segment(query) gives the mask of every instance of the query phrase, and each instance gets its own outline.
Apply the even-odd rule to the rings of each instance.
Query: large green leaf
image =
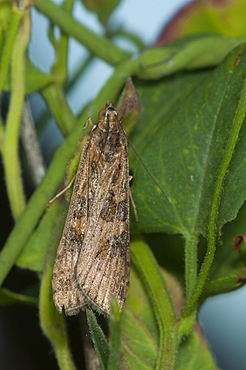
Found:
[[[194,1],[190,2],[183,7],[181,11],[176,13],[166,27],[164,27],[156,43],[156,46],[164,45],[173,40],[183,36],[191,35],[191,34],[195,35],[207,33],[212,33],[229,36],[233,39],[236,36],[244,36],[246,32],[245,19],[244,14],[245,16],[246,5],[245,0],[224,0],[216,1],[205,0],[201,1]],[[217,53],[216,47],[213,52]]]
[[[125,308],[122,313],[121,330],[121,367],[128,369],[151,369],[155,368],[159,339],[159,333],[157,323],[147,292],[146,287],[143,283],[134,269],[131,269],[131,284]],[[207,369],[216,369],[214,362],[198,323],[190,337],[182,342],[177,359],[176,369],[196,369],[200,368]],[[165,272],[163,275],[170,291],[177,313],[183,303],[183,292],[176,280]]]
[[[185,35],[193,33],[208,32],[217,32],[224,35],[233,36],[245,35],[246,30],[245,23],[245,17],[246,5],[244,0],[220,1],[219,7],[216,2],[213,2],[209,1],[196,2],[189,4],[183,12],[181,34]],[[178,20],[180,24],[180,19]]]
[[[220,66],[212,70],[174,76],[157,83],[140,84],[138,89],[144,110],[131,139],[146,166],[168,197],[168,201],[138,160],[133,165],[133,195],[138,211],[139,221],[134,226],[138,231],[180,233],[190,235],[195,232],[206,234],[208,217],[211,210],[215,184],[222,161],[228,154],[225,150],[231,131],[246,74],[246,53],[245,46],[241,45],[232,51]],[[235,149],[230,167],[224,182],[224,189],[219,217],[219,225],[225,224],[233,219],[244,202],[246,193],[245,188],[245,126],[240,132],[240,139]]]

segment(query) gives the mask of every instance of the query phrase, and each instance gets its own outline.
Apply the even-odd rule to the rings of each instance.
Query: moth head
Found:
[[[105,108],[99,111],[98,117],[99,115],[99,120],[104,120],[105,116],[106,116],[108,111],[110,112],[115,111],[115,109],[113,105],[108,101],[106,104]]]

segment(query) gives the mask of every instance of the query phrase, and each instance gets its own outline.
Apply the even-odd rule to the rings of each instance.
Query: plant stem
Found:
[[[12,18],[11,16],[9,31],[7,35],[6,41],[5,41],[1,55],[0,72],[0,96],[2,91],[7,75],[13,49],[16,36],[19,26],[21,19],[22,18],[24,13],[17,8],[15,4],[14,3],[12,10]]]
[[[29,11],[25,11],[22,22],[19,28],[19,32],[14,44],[11,63],[12,70],[11,73],[11,97],[9,110],[7,119],[6,130],[3,147],[3,153],[5,176],[8,195],[12,212],[14,219],[18,219],[25,208],[25,200],[22,182],[20,164],[18,152],[18,148],[19,134],[23,108],[25,91],[25,55],[30,33],[30,16]]]
[[[196,233],[194,234],[184,235],[185,239],[185,272],[186,290],[186,294],[187,300],[189,300],[194,292],[195,287],[197,279],[197,252],[198,238],[198,234]]]
[[[173,369],[174,367],[179,343],[178,332],[178,324],[172,303],[169,294],[168,289],[165,284],[163,277],[160,272],[159,267],[152,253],[146,244],[142,241],[138,241],[131,242],[131,253],[133,262],[143,279],[147,288],[154,310],[158,324],[159,330],[159,349],[157,355],[156,366],[155,368],[159,370],[164,369]]]
[[[74,370],[75,366],[73,362],[69,348],[64,317],[64,315],[60,315],[56,310],[52,298],[52,292],[51,285],[53,266],[56,252],[56,248],[62,233],[56,233],[55,240],[50,241],[50,247],[42,277],[39,300],[39,310],[40,324],[43,331],[47,337],[51,342],[54,349],[59,366],[60,369],[69,370]],[[56,217],[60,210],[60,204],[56,201],[48,211]]]
[[[87,321],[89,329],[90,335],[92,341],[99,360],[100,364],[102,370],[106,370],[107,369],[107,365],[109,352],[109,347],[108,342],[101,328],[98,323],[95,315],[92,310],[88,309],[87,308],[86,313]]]
[[[113,370],[117,369],[119,364],[120,346],[120,313],[118,303],[115,299],[111,304],[111,315],[109,324],[110,326],[110,334],[109,351],[109,355],[107,367],[107,370]]]
[[[46,102],[57,124],[65,137],[68,135],[76,125],[76,120],[67,102],[66,97],[63,90],[61,86],[55,83],[46,86],[41,90],[42,95]]]
[[[64,32],[73,37],[80,43],[86,47],[91,53],[97,56],[105,61],[111,65],[117,65],[131,56],[131,53],[120,48],[106,38],[98,35],[87,28],[76,20],[67,12],[60,6],[56,5],[50,1],[46,0],[42,0],[35,3],[35,7],[42,13],[48,17],[50,21],[59,26],[62,30]]]

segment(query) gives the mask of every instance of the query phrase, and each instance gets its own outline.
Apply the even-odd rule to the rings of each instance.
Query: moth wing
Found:
[[[86,301],[83,295],[77,286],[76,280],[74,278],[74,274],[75,268],[78,258],[79,251],[76,245],[72,245],[67,238],[63,234],[58,250],[53,272],[52,286],[53,290],[53,297],[55,305],[58,311],[62,312],[63,307],[66,315],[73,315],[77,314],[80,310],[84,310],[86,307]]]
[[[129,219],[129,172],[128,163],[127,142],[124,135],[120,140],[122,150],[114,156],[114,160],[109,161],[105,160],[103,155],[99,158],[96,169],[99,171],[96,186],[92,177],[89,183],[89,193],[93,192],[94,195],[90,202],[88,222],[86,232],[76,267],[76,278],[79,288],[88,301],[88,305],[94,308],[98,311],[107,315],[110,314],[110,306],[112,297],[116,298],[122,310],[128,292],[130,271],[130,249],[129,242],[130,238]]]
[[[89,306],[107,315],[110,313],[110,305],[112,297],[116,298],[122,310],[128,292],[130,269],[129,230],[129,177],[127,143],[127,138],[121,133],[116,131],[106,132],[97,125],[93,130],[93,141],[92,134],[86,143],[82,154],[75,182],[69,210],[55,265],[53,278],[54,300],[59,312],[64,306],[66,314],[73,315]],[[117,118],[110,108],[108,115],[114,114],[111,118],[106,117],[112,124],[112,120]]]
[[[81,310],[85,310],[87,306],[86,300],[79,288],[75,279],[75,270],[84,237],[85,231],[87,229],[88,217],[87,197],[88,185],[87,179],[90,175],[88,172],[88,168],[85,164],[88,160],[88,156],[91,149],[91,139],[89,138],[85,145],[81,158],[79,166],[79,171],[80,177],[76,176],[73,192],[62,237],[59,245],[53,272],[52,286],[53,290],[53,297],[56,308],[60,313],[64,307],[65,315],[75,315]]]
[[[89,245],[84,244],[81,250],[76,271],[76,280],[81,291],[88,301],[88,305],[92,307],[102,314],[110,315],[110,306],[112,297],[115,297],[122,310],[128,292],[130,272],[130,259],[129,236],[129,226],[119,221],[109,222],[101,220],[96,225],[94,235],[98,236],[93,244],[93,236],[91,236],[91,241]],[[100,237],[97,235],[100,231]]]

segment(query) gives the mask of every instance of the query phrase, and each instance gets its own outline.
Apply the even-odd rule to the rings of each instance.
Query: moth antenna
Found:
[[[171,203],[171,200],[170,200],[165,192],[158,183],[150,172],[145,164],[137,152],[134,147],[129,140],[121,124],[120,125],[121,129],[123,132],[127,140],[129,145],[132,149],[137,157],[148,174],[149,176],[156,185],[158,187],[165,197],[167,201]]]

